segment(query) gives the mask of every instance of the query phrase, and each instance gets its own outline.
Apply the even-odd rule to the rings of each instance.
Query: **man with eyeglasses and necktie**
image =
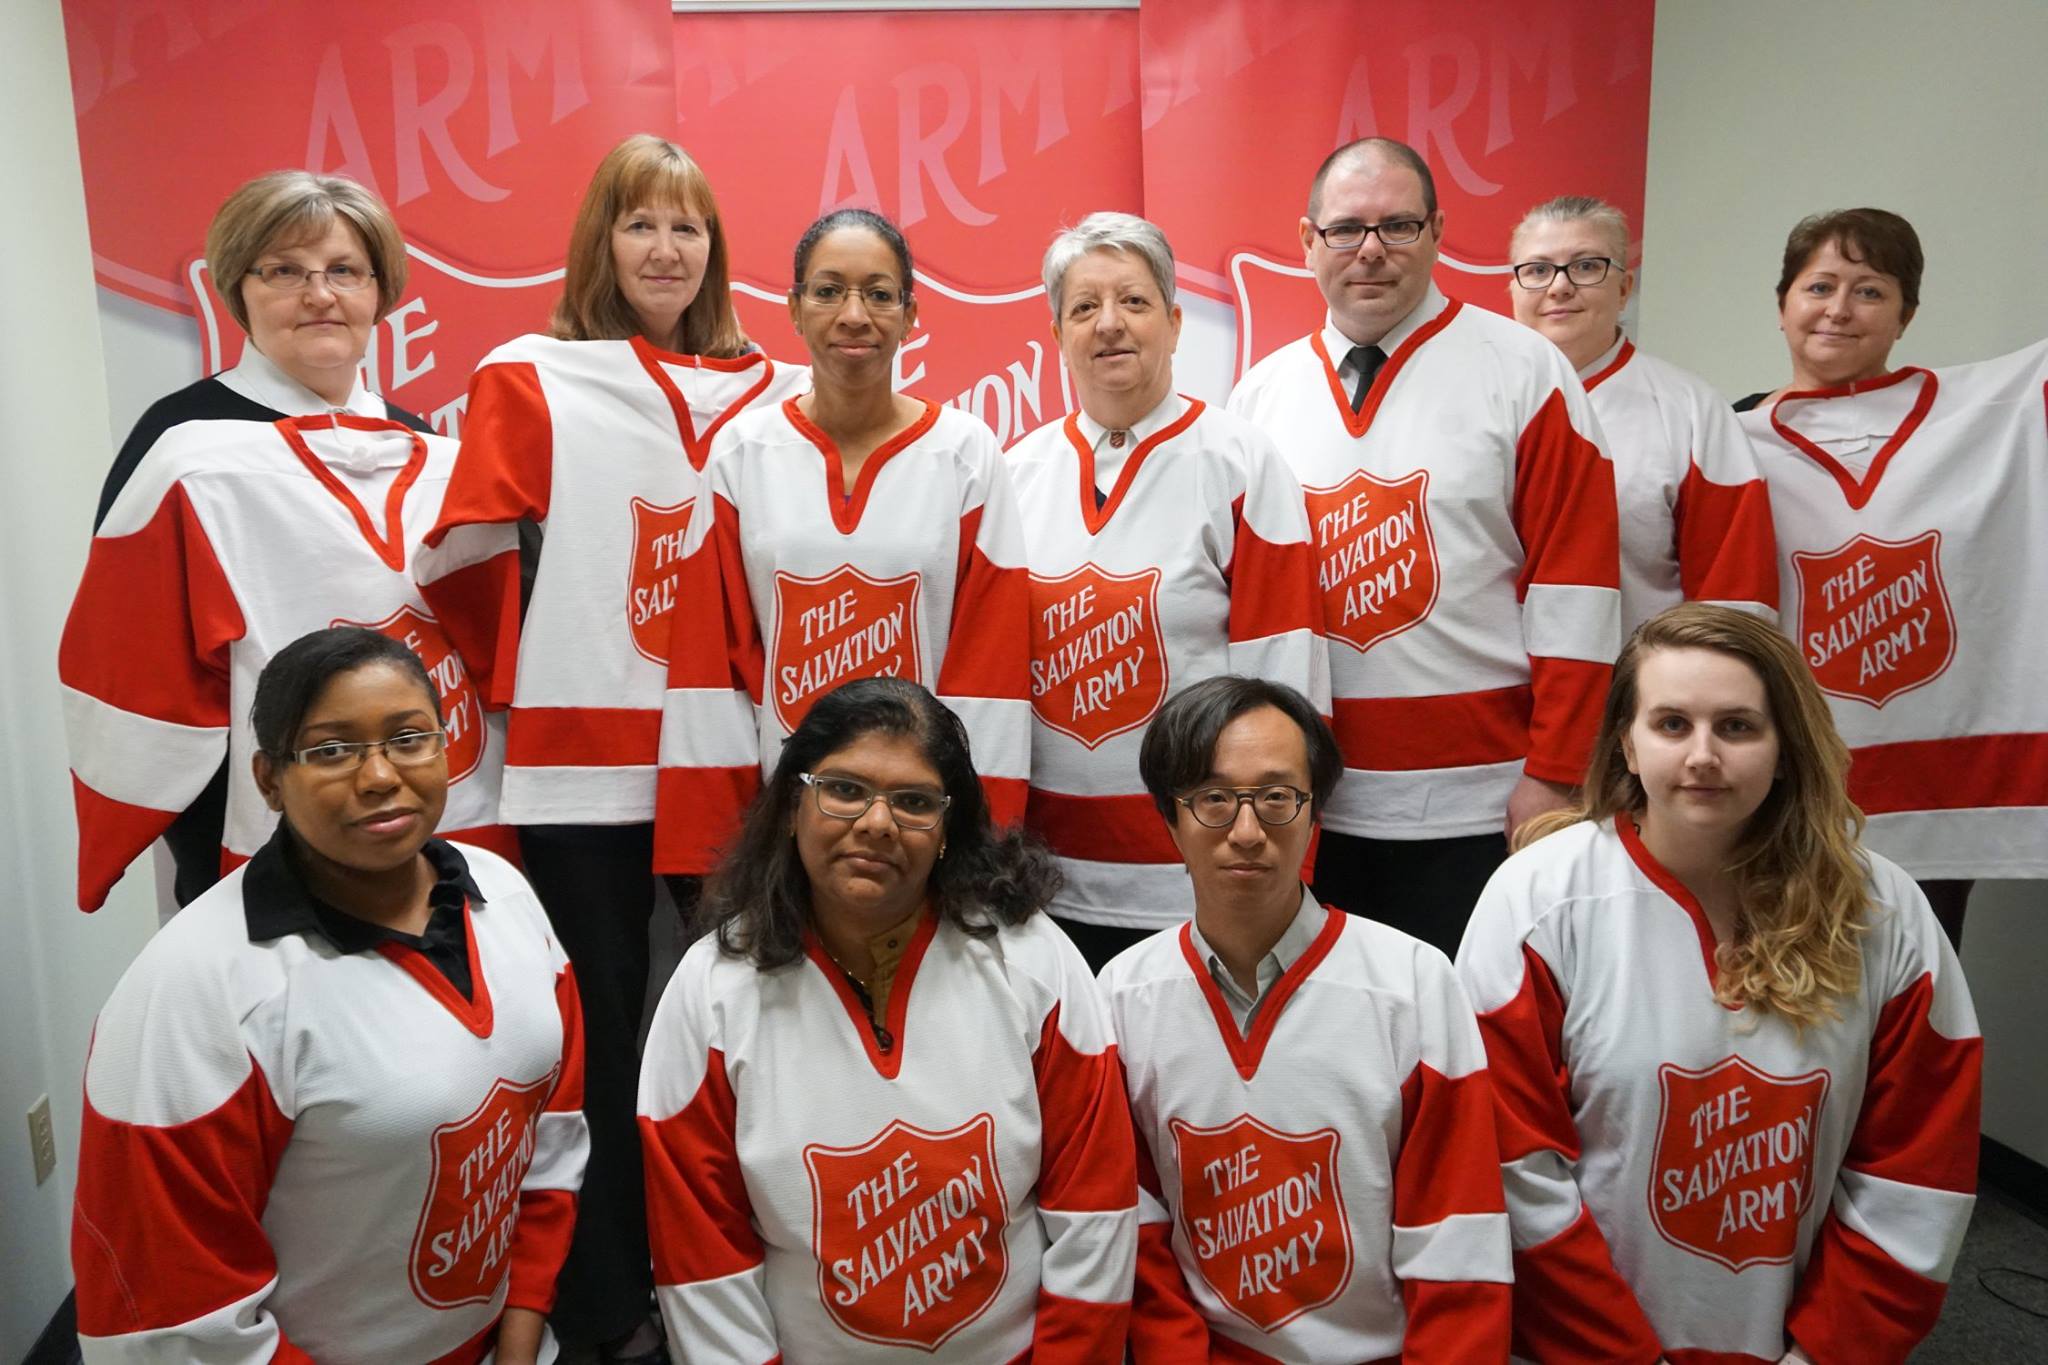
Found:
[[[1194,920],[1151,936],[1113,959],[1101,976],[1138,1138],[1139,1244],[1130,1344],[1136,1365],[1235,1360],[1501,1362],[1508,1358],[1511,1261],[1502,1185],[1483,1155],[1498,1149],[1480,1030],[1446,955],[1400,931],[1321,903],[1297,871],[1343,764],[1329,726],[1300,692],[1266,680],[1225,674],[1192,685],[1168,701],[1147,729],[1138,759],[1144,783],[1180,854],[1193,892]]]
[[[1621,313],[1633,289],[1627,219],[1615,206],[1589,196],[1560,196],[1531,208],[1511,236],[1509,297],[1516,320],[1549,338],[1564,354],[1585,386],[1614,464],[1618,508],[1624,633],[1681,600],[1704,600],[1776,619],[1779,584],[1769,498],[1751,443],[1721,395],[1703,379],[1639,350],[1621,329]]]
[[[1565,803],[1583,771],[1620,636],[1614,475],[1582,385],[1561,353],[1507,319],[1445,298],[1430,282],[1445,228],[1428,166],[1409,146],[1373,137],[1338,148],[1316,172],[1298,229],[1306,261],[1330,307],[1324,327],[1268,355],[1239,381],[1228,406],[1269,432],[1303,483],[1318,551],[1342,777],[1325,809],[1313,885],[1320,900],[1391,923],[1451,954],[1473,905],[1520,823]]]

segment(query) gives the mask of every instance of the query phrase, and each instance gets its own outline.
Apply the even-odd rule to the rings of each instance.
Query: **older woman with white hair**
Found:
[[[1050,907],[1096,969],[1130,943],[1188,919],[1194,902],[1178,858],[1139,779],[1136,757],[1144,726],[1170,694],[1206,677],[1236,672],[1288,683],[1328,712],[1329,685],[1308,522],[1301,488],[1270,441],[1240,418],[1173,391],[1172,363],[1181,325],[1170,246],[1158,226],[1129,214],[1099,211],[1056,236],[1043,262],[1053,327],[1080,409],[1030,434],[1011,451],[1009,462],[1026,532],[1031,588],[1032,773],[1026,822],[1059,856],[1067,881]]]
[[[1704,379],[1638,350],[1621,328],[1620,315],[1634,287],[1627,219],[1619,209],[1595,197],[1557,197],[1530,209],[1511,236],[1512,279],[1508,291],[1516,320],[1550,338],[1566,355],[1587,389],[1614,462],[1619,521],[1624,632],[1681,600],[1706,600],[1775,618],[1778,582],[1769,500],[1752,447],[1718,393]]]

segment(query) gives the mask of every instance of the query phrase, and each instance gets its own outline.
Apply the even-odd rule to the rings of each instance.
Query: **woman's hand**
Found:
[[[545,1319],[543,1313],[530,1309],[508,1307],[501,1316],[494,1358],[497,1365],[534,1365],[542,1338]]]

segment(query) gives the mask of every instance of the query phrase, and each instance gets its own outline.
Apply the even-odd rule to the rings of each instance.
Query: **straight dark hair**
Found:
[[[1305,696],[1289,686],[1254,677],[1224,674],[1195,683],[1169,700],[1150,723],[1141,742],[1139,773],[1162,818],[1172,827],[1178,820],[1177,796],[1201,784],[1211,773],[1216,745],[1223,730],[1238,717],[1265,706],[1277,708],[1301,730],[1306,748],[1315,815],[1326,804],[1343,770],[1341,752],[1331,728]]]
[[[792,294],[799,290],[805,281],[811,257],[818,243],[831,232],[848,228],[868,231],[882,240],[895,257],[902,277],[901,286],[906,297],[914,293],[915,285],[911,252],[904,234],[892,221],[875,211],[863,208],[843,208],[826,213],[813,222],[800,238],[794,252]]]
[[[806,789],[797,776],[813,770],[830,755],[873,733],[912,739],[939,775],[950,804],[945,815],[942,857],[934,864],[926,890],[937,914],[971,936],[990,937],[999,926],[1021,923],[1048,905],[1062,882],[1057,865],[1041,845],[1018,829],[997,831],[992,824],[963,723],[924,687],[898,678],[867,678],[848,683],[821,697],[783,746],[773,774],[748,809],[738,836],[706,886],[696,919],[699,932],[715,932],[722,952],[749,959],[764,972],[788,965],[803,956],[803,933],[811,921],[811,886],[790,829]]]
[[[437,725],[443,721],[441,699],[421,659],[401,641],[362,626],[339,626],[307,633],[278,651],[259,673],[251,709],[251,722],[258,751],[284,762],[311,707],[332,678],[370,664],[387,664],[414,678],[430,698]]]

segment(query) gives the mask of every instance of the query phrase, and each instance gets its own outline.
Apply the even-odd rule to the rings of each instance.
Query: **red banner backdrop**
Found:
[[[1239,369],[1316,325],[1324,306],[1303,272],[1297,226],[1314,169],[1330,150],[1360,136],[1389,136],[1413,145],[1430,162],[1446,222],[1438,284],[1448,293],[1503,312],[1508,233],[1530,205],[1560,193],[1599,194],[1640,223],[1645,169],[1654,0],[1463,0],[1362,6],[1351,0],[1185,0],[1141,8],[1145,198],[1150,217],[1171,225],[1185,285],[1237,306]]]

